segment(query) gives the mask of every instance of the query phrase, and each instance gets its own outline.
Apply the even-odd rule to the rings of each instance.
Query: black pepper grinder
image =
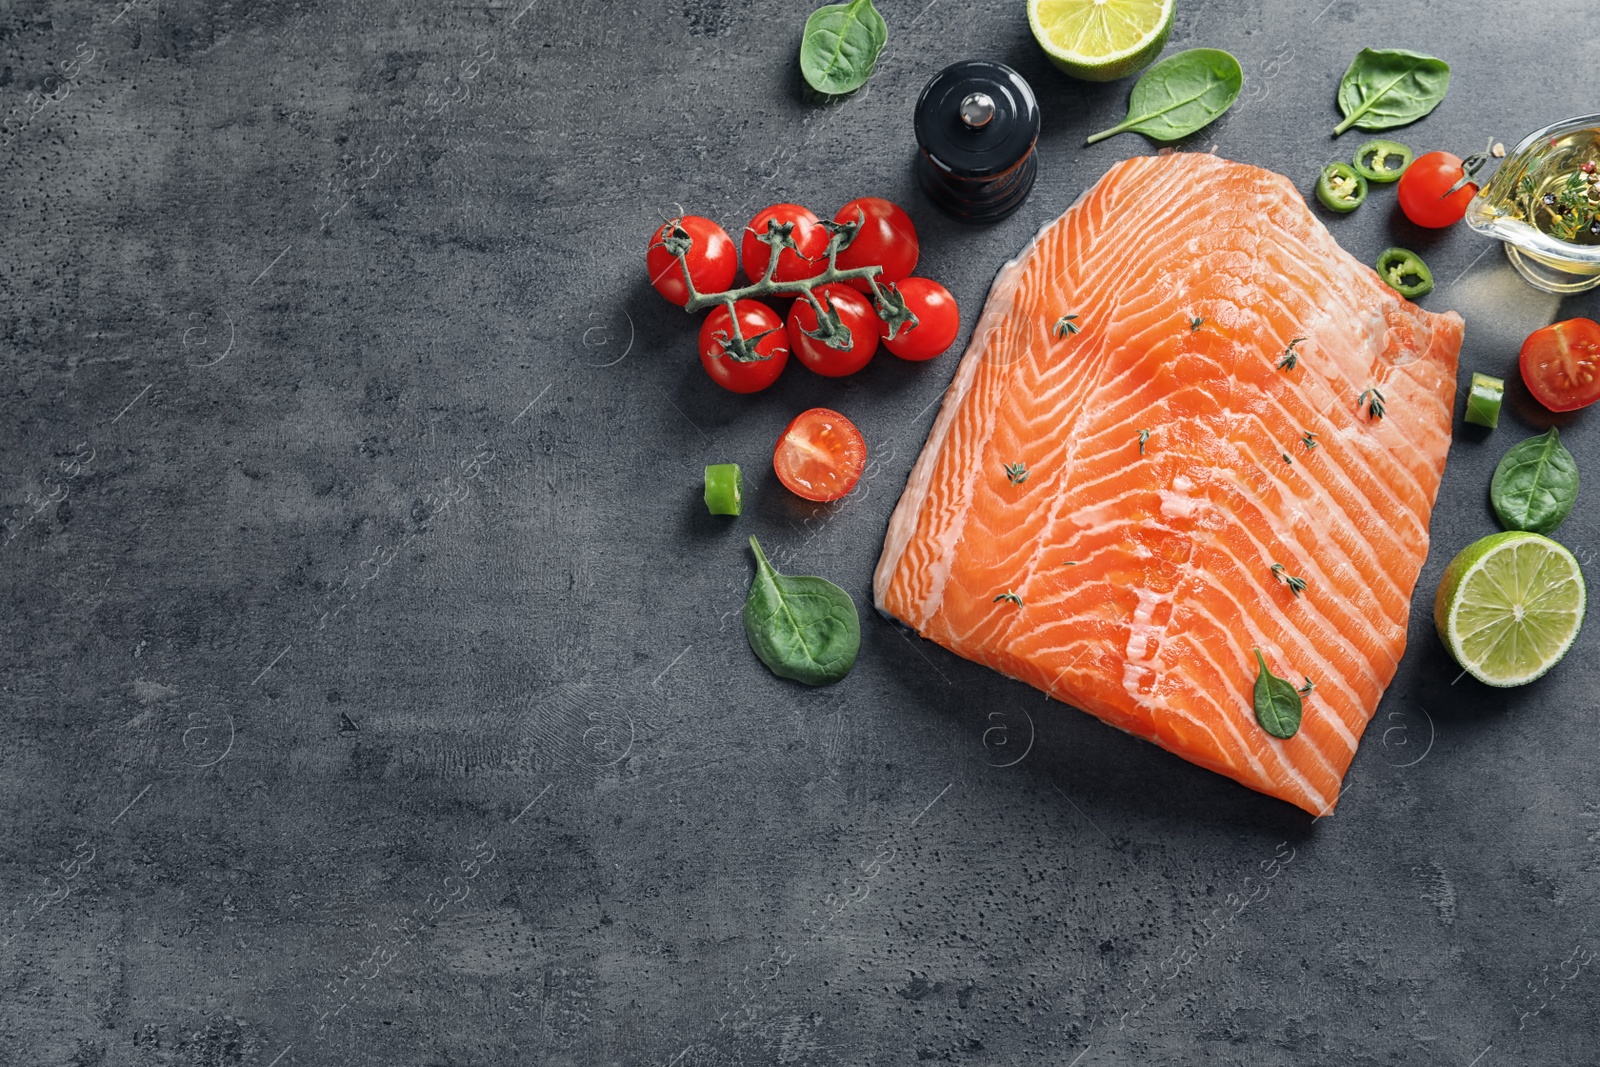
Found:
[[[951,64],[931,79],[920,94],[915,113],[915,133],[920,149],[917,167],[921,188],[936,205],[960,221],[983,223],[998,221],[1015,212],[1031,190],[1038,170],[1035,147],[1041,124],[1039,107],[1030,86],[1015,70],[994,61],[969,60]]]

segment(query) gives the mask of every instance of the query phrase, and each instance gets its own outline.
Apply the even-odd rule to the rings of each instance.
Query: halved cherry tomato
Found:
[[[1429,228],[1449,227],[1462,219],[1469,204],[1478,191],[1478,186],[1470,181],[1450,193],[1451,188],[1467,176],[1461,159],[1451,153],[1435,151],[1420,156],[1407,167],[1399,182],[1398,197],[1400,205],[1407,218],[1417,225]]]
[[[687,264],[694,287],[701,294],[724,292],[732,287],[737,271],[737,250],[727,232],[714,221],[698,216],[683,216],[666,223],[652,235],[647,252],[647,268],[653,287],[671,302],[681,307],[688,302],[688,289],[684,282],[683,262]],[[680,260],[672,249],[687,245],[684,261]]]
[[[802,498],[818,502],[836,501],[850,492],[859,480],[866,464],[866,445],[858,429],[842,414],[826,408],[813,408],[800,413],[786,428],[775,446],[773,462],[776,474],[785,487]]]
[[[944,353],[956,339],[960,326],[959,310],[953,296],[940,284],[929,279],[912,276],[893,286],[917,320],[916,325],[902,326],[891,338],[888,324],[880,319],[878,325],[884,346],[893,354],[903,359],[917,361],[932,359]]]
[[[914,224],[905,211],[885,198],[863,197],[848,202],[834,216],[835,223],[859,226],[850,243],[839,252],[835,263],[842,270],[876,265],[882,269],[877,279],[879,283],[899,281],[912,275],[919,257],[920,245]],[[870,286],[863,278],[848,282],[851,286],[865,293],[870,293]]]
[[[1584,318],[1574,318],[1537,330],[1528,337],[1521,348],[1519,359],[1521,373],[1530,391],[1539,402],[1552,411],[1569,411],[1584,407],[1600,399],[1600,323]]]
[[[744,271],[752,282],[759,281],[764,277],[771,257],[772,248],[759,238],[769,233],[769,222],[789,229],[789,239],[795,247],[782,247],[773,280],[784,282],[802,280],[820,275],[827,267],[826,252],[831,235],[820,223],[817,216],[803,206],[781,203],[767,208],[756,215],[743,231],[741,249]]]
[[[731,326],[733,320],[725,304],[714,308],[703,323],[699,335],[699,351],[702,364],[713,380],[730,391],[746,395],[767,388],[779,377],[790,355],[783,322],[775,311],[758,300],[737,300],[735,306],[738,316],[739,338],[735,340]]]
[[[811,370],[823,376],[842,377],[859,371],[870,361],[878,346],[880,321],[867,297],[841,282],[815,288],[814,295],[829,315],[824,328],[819,326],[818,317],[811,301],[801,296],[794,301],[787,318],[789,344],[796,357]],[[823,333],[820,338],[810,333]]]

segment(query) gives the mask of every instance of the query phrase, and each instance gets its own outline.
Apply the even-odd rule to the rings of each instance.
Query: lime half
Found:
[[[1439,635],[1459,665],[1483,683],[1499,687],[1517,686],[1539,678],[1564,657],[1578,634],[1585,613],[1586,589],[1577,560],[1564,546],[1542,535],[1517,530],[1484,537],[1463,549],[1446,567],[1435,598],[1434,619]]]
[[[1092,81],[1110,81],[1136,73],[1154,61],[1166,42],[1171,29],[1175,0],[1028,0],[1028,16],[1034,37],[1057,67],[1075,78]]]

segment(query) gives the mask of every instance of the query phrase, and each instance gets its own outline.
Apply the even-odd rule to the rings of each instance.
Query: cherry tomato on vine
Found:
[[[1539,402],[1552,411],[1569,411],[1584,407],[1600,399],[1600,323],[1584,318],[1573,318],[1537,330],[1526,339],[1520,351],[1519,361],[1521,373],[1530,391]]]
[[[839,252],[836,262],[840,270],[879,265],[882,270],[878,277],[879,282],[896,282],[911,276],[919,257],[920,245],[914,224],[905,211],[885,198],[863,197],[848,202],[834,216],[835,223],[860,226],[851,242]],[[849,281],[851,286],[865,293],[870,292],[870,287],[864,279]]]
[[[773,460],[775,472],[784,486],[800,497],[817,502],[835,501],[850,492],[860,479],[866,463],[866,445],[858,429],[842,414],[826,408],[813,408],[799,414],[786,428],[775,446]]]
[[[1449,190],[1466,176],[1462,160],[1451,153],[1435,151],[1424,154],[1409,165],[1399,180],[1398,199],[1403,212],[1414,224],[1429,228],[1444,228],[1454,224],[1463,218],[1468,205],[1478,191],[1477,184],[1469,181],[1454,192]]]
[[[959,310],[953,296],[940,284],[929,279],[912,276],[892,286],[918,320],[914,326],[901,326],[893,337],[888,336],[888,324],[880,319],[878,325],[884,346],[897,357],[912,361],[920,361],[935,358],[947,350],[959,334],[960,321]]]
[[[790,236],[796,248],[782,248],[774,276],[775,281],[789,282],[807,279],[823,273],[827,265],[826,251],[831,237],[813,212],[800,205],[781,203],[768,207],[756,215],[746,227],[741,238],[741,249],[744,271],[752,282],[761,281],[767,269],[773,249],[758,237],[768,233],[769,222],[791,226]]]
[[[735,305],[738,316],[740,340],[735,340],[731,326],[733,320],[725,304],[714,308],[703,323],[699,335],[699,349],[702,365],[716,383],[735,393],[748,394],[765,389],[779,377],[789,358],[789,348],[783,322],[774,310],[757,300],[738,300]]]
[[[818,317],[811,301],[802,296],[796,298],[788,313],[787,324],[789,344],[796,358],[811,370],[823,376],[842,377],[859,371],[870,361],[878,346],[880,321],[868,298],[843,283],[834,283],[814,289],[814,295],[825,311],[831,310],[841,331],[837,340],[846,341],[841,330],[848,330],[848,340],[843,348],[832,347],[825,339],[811,336],[804,331],[818,331]]]
[[[687,240],[686,261],[695,289],[702,294],[722,292],[732,287],[737,271],[737,250],[727,232],[714,221],[698,216],[683,216],[665,223],[651,237],[647,253],[647,268],[653,287],[671,302],[681,307],[688,302],[688,290],[684,282],[683,265],[673,250]]]

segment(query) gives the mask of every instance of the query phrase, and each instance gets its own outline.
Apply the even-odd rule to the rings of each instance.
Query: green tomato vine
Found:
[[[875,265],[843,269],[837,267],[837,255],[853,241],[864,219],[854,223],[818,220],[830,233],[825,271],[811,278],[781,282],[774,277],[783,250],[800,251],[793,237],[794,224],[768,219],[767,232],[756,237],[772,250],[762,279],[749,285],[717,293],[700,293],[694,285],[687,259],[694,242],[676,218],[658,244],[678,260],[688,294],[683,310],[693,313],[721,304],[729,311],[732,334],[719,339],[727,356],[739,362],[754,362],[771,358],[757,353],[755,347],[762,336],[746,339],[741,333],[734,305],[740,300],[772,296],[795,296],[808,300],[819,324],[815,329],[801,331],[831,348],[846,352],[852,345],[852,335],[825,294],[820,301],[813,289],[824,285],[861,279],[867,281],[876,313],[886,323],[891,339],[901,330],[915,327],[918,321],[893,283],[878,284],[882,268]]]

